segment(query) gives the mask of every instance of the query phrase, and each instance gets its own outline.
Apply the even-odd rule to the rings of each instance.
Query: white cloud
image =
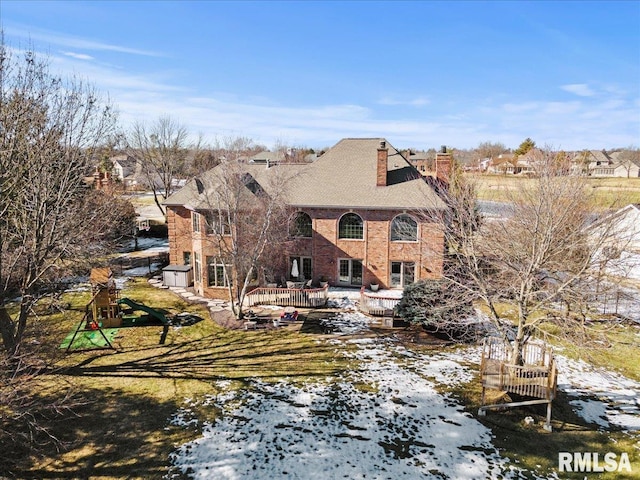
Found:
[[[371,104],[355,104],[348,101],[327,103],[322,100],[309,100],[303,104],[256,95],[251,92],[198,90],[195,84],[184,83],[185,72],[177,71],[165,62],[154,62],[154,70],[144,70],[136,64],[127,67],[99,62],[80,50],[68,48],[56,55],[50,55],[52,69],[63,75],[79,73],[111,98],[119,110],[122,125],[125,129],[135,121],[153,121],[161,115],[170,114],[186,125],[194,135],[201,133],[209,140],[226,136],[246,136],[266,145],[272,145],[278,140],[290,144],[321,148],[332,145],[343,137],[385,137],[396,147],[430,148],[445,144],[460,148],[473,148],[483,141],[498,141],[515,148],[524,138],[531,137],[539,146],[550,145],[568,150],[621,147],[637,143],[637,135],[640,130],[640,99],[612,85],[602,89],[597,96],[562,102],[531,96],[502,98],[500,102],[491,97],[474,99],[444,100],[439,98],[390,96]]]
[[[586,97],[590,97],[595,95],[595,92],[586,84],[568,84],[566,85],[562,85],[560,88],[568,92],[579,96]]]
[[[90,56],[90,55],[64,51],[65,52],[61,52],[63,55],[74,58],[80,60],[94,60],[94,57]]]
[[[187,125],[194,134],[203,133],[208,140],[221,136],[245,135],[265,145],[272,145],[278,140],[291,144],[320,148],[331,145],[345,137],[385,137],[396,147],[430,148],[444,144],[462,148],[471,148],[488,139],[502,142],[514,148],[525,138],[532,137],[541,146],[547,145],[568,150],[577,150],[585,148],[611,148],[634,143],[639,127],[637,108],[630,102],[614,103],[618,107],[612,110],[612,99],[591,106],[578,102],[528,102],[479,107],[466,103],[450,115],[425,112],[420,118],[402,118],[402,114],[391,117],[371,107],[350,104],[282,105],[269,101],[247,101],[230,95],[184,96],[164,90],[152,93],[135,91],[120,92],[113,95],[123,114],[122,119],[125,124],[137,119],[153,119],[168,112]]]
[[[18,25],[9,25],[4,27],[4,31],[7,36],[14,36],[42,42],[48,45],[54,45],[82,50],[97,51],[109,51],[142,56],[159,57],[164,56],[157,52],[97,41],[92,39],[76,37],[56,32]]]

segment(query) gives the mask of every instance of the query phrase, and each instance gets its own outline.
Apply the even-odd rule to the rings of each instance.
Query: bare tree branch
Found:
[[[614,216],[595,222],[584,177],[568,175],[567,164],[549,150],[539,150],[533,162],[536,177],[517,184],[519,188],[506,192],[508,200],[504,207],[504,217],[499,219],[484,219],[479,212],[473,185],[458,175],[453,177],[453,183],[444,197],[450,208],[448,215],[440,220],[446,239],[448,251],[444,279],[467,294],[469,300],[484,305],[498,333],[513,345],[512,361],[519,362],[522,348],[533,335],[543,335],[551,331],[563,335],[586,334],[586,322],[598,285],[610,284],[607,274],[620,260],[615,252],[624,247],[631,234],[621,229]],[[415,214],[434,219],[431,210],[426,208]]]

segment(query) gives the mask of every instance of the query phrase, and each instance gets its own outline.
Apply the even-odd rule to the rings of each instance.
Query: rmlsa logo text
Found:
[[[606,453],[601,460],[598,452],[559,452],[558,457],[558,472],[632,472],[631,464],[629,458],[628,453],[624,452],[618,457],[616,453],[610,452]]]

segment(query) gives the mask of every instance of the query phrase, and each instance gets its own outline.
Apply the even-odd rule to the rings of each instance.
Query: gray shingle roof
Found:
[[[263,165],[248,165],[242,166],[268,191],[267,176],[281,172],[292,176],[288,192],[288,203],[295,207],[326,207],[349,208],[388,209],[446,208],[444,203],[414,167],[393,147],[387,143],[388,151],[388,186],[376,187],[377,173],[377,150],[383,138],[347,138],[342,140],[311,164],[280,165],[267,168]],[[188,205],[197,209],[199,195],[196,183],[193,179],[182,189],[167,199],[165,205]],[[199,178],[205,189],[215,189],[216,167]]]
[[[284,161],[285,157],[283,152],[262,151],[255,155],[251,157],[249,161],[258,163],[260,162],[264,163],[268,160],[274,162],[280,161]]]

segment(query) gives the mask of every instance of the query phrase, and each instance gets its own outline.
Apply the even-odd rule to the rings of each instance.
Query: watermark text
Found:
[[[619,455],[612,452],[605,453],[602,457],[598,452],[559,452],[558,457],[558,472],[632,472],[632,469],[628,453],[624,452]]]

